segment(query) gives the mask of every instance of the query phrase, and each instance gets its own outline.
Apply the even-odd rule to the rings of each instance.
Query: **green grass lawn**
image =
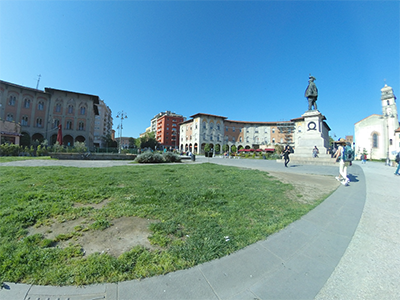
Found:
[[[0,282],[4,281],[59,285],[79,285],[103,282],[114,282],[152,276],[186,268],[227,255],[268,236],[298,219],[319,203],[305,204],[286,196],[293,186],[279,182],[264,172],[207,164],[138,165],[104,168],[44,167],[0,167]],[[80,248],[72,244],[66,248],[57,247],[57,240],[47,240],[40,234],[27,236],[27,227],[48,223],[52,220],[63,221],[84,217],[91,221],[86,230],[96,230],[100,236],[103,230],[112,224],[112,220],[126,216],[135,216],[159,221],[149,226],[153,235],[149,239],[160,250],[151,250],[138,246],[118,257],[102,254],[84,255]],[[99,209],[77,204],[101,203],[107,199],[107,205]],[[78,230],[59,239],[72,239],[74,234],[79,234]]]

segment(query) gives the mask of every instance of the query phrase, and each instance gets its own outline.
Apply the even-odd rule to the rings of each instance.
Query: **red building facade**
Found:
[[[184,121],[184,118],[185,117],[173,114],[171,115],[165,114],[157,119],[156,134],[156,140],[163,148],[167,148],[178,149],[179,145],[179,124]]]

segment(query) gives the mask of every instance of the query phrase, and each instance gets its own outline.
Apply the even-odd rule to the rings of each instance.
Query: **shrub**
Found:
[[[163,156],[165,160],[165,162],[181,162],[181,157],[176,154],[171,152],[167,152],[163,154]]]
[[[165,162],[165,160],[163,156],[161,154],[157,153],[149,152],[145,152],[136,157],[135,161],[139,163],[161,163]]]
[[[84,142],[75,142],[74,147],[77,151],[78,152],[87,152],[87,147],[86,147]]]
[[[18,145],[5,143],[5,144],[0,145],[0,156],[18,156],[18,155],[20,151],[20,146]]]

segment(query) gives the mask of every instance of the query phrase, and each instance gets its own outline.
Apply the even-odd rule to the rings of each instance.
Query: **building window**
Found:
[[[275,138],[273,138],[272,141],[273,144],[275,144]]]
[[[38,106],[38,110],[44,110],[44,102],[43,101],[39,101]]]
[[[275,133],[275,128],[273,128],[272,131],[272,133]]]
[[[220,130],[220,125],[218,123],[217,127],[217,130]]]
[[[226,132],[228,132],[228,128],[229,129],[227,125],[226,127]]]
[[[7,114],[6,120],[11,122],[12,120],[13,122],[13,114],[9,114],[11,113]]]
[[[232,137],[232,141],[234,144],[235,141],[235,137]]]
[[[37,118],[36,121],[36,127],[41,128],[43,127],[43,120],[41,118]]]
[[[80,109],[80,113],[81,115],[85,115],[86,109],[86,108],[82,106]]]
[[[206,134],[204,132],[203,136],[203,139],[206,140]]]
[[[15,106],[16,98],[15,96],[10,96],[9,101],[9,103],[8,104],[12,106]]]
[[[203,122],[203,129],[206,129],[206,122]]]
[[[232,127],[232,131],[235,132],[235,127]]]
[[[378,136],[375,132],[372,137],[373,141],[373,148],[378,148]]]
[[[258,133],[258,127],[255,128],[255,133]]]
[[[82,131],[85,130],[84,127],[84,123],[83,122],[79,122],[78,126],[78,130]]]
[[[58,103],[56,105],[56,112],[61,112],[61,105],[62,104]]]
[[[242,137],[241,138],[240,136],[239,141],[242,142]]]
[[[66,125],[66,129],[67,129],[71,130],[72,128],[72,121],[67,121]]]
[[[390,146],[394,145],[393,144],[393,140],[391,139],[388,141],[390,142]]]
[[[212,130],[213,129],[213,125],[215,124],[211,123],[210,124],[210,129]]]
[[[55,119],[54,122],[54,126],[55,128],[59,126],[60,125],[60,121],[57,119]]]
[[[30,106],[30,99],[26,98],[24,101],[24,108],[29,108]]]
[[[71,114],[73,113],[73,107],[74,106],[70,105],[68,107],[68,113]]]
[[[23,116],[21,120],[21,126],[28,126],[28,117],[27,116]]]

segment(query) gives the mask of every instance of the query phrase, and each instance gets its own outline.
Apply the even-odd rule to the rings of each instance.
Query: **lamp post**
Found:
[[[121,153],[122,143],[122,134],[123,124],[122,126],[123,120],[127,118],[127,114],[123,111],[120,112],[119,111],[116,117],[116,118],[120,118],[121,122],[119,126],[118,125],[117,129],[120,129],[120,142],[119,149],[118,153]]]
[[[386,125],[386,143],[387,147],[386,160],[386,165],[390,166],[391,164],[389,156],[389,148],[390,144],[389,133],[389,114],[385,113]]]

